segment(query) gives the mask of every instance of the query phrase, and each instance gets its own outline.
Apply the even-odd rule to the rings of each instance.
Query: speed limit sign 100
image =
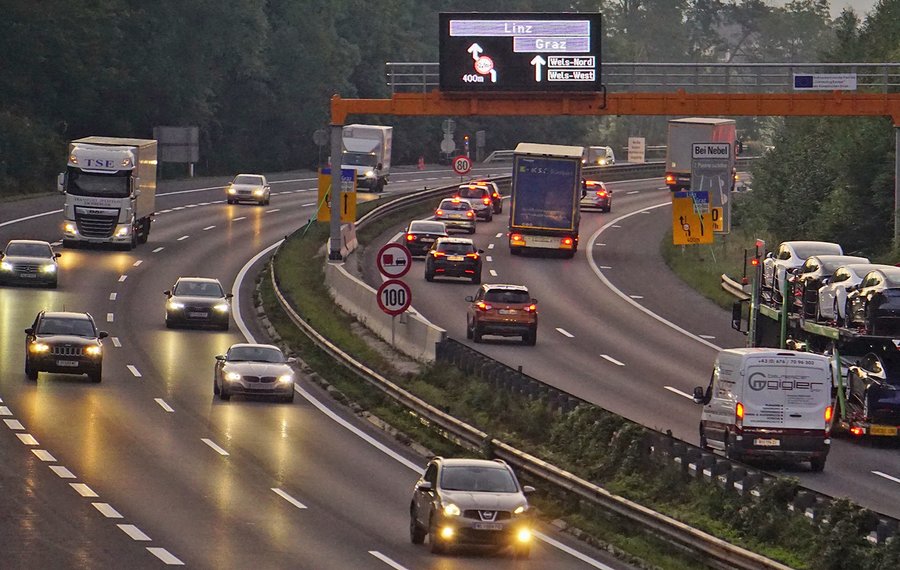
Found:
[[[394,316],[401,314],[409,308],[411,303],[411,291],[408,285],[403,281],[396,279],[388,279],[382,283],[377,292],[377,302],[382,311],[389,315]]]
[[[454,158],[452,163],[454,172],[460,175],[463,175],[467,173],[471,170],[471,160],[467,156],[461,155]]]

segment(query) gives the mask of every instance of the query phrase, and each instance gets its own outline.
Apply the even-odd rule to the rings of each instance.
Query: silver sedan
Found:
[[[278,347],[266,344],[239,343],[232,345],[225,354],[216,356],[213,392],[222,400],[228,401],[232,395],[257,395],[273,397],[286,402],[292,402],[294,398],[295,375],[291,365],[297,361],[293,358],[287,358]]]

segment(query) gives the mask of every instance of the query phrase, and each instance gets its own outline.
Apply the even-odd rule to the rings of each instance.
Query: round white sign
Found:
[[[392,242],[383,246],[379,251],[377,255],[376,261],[379,272],[383,275],[389,278],[399,278],[406,274],[411,268],[412,263],[411,254],[408,248],[400,243]]]
[[[470,159],[466,156],[461,155],[454,158],[452,163],[453,169],[457,174],[462,175],[467,174],[471,169],[472,164]]]
[[[389,315],[394,316],[402,313],[408,309],[411,303],[411,291],[409,287],[405,282],[395,279],[390,279],[381,284],[377,292],[377,302],[382,311]]]

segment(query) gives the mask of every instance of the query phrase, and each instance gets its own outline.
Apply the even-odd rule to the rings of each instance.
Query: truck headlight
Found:
[[[51,263],[52,264],[46,264],[41,267],[41,271],[44,273],[55,273],[56,271],[56,265]]]
[[[168,307],[172,309],[183,309],[185,305],[184,304],[184,303],[173,301],[169,301],[168,303]]]
[[[89,356],[99,356],[102,354],[102,350],[100,346],[88,346],[85,351]]]
[[[241,376],[239,373],[233,372],[229,372],[225,374],[225,380],[231,382],[236,382],[241,380]]]
[[[73,223],[65,223],[64,226],[64,232],[68,235],[76,235],[77,233],[76,225]]]
[[[374,169],[373,170],[367,171],[364,176],[368,178],[374,177],[375,175]]]
[[[128,235],[130,231],[130,227],[126,225],[120,227],[116,230],[115,237],[124,237]]]
[[[13,267],[12,263],[6,262],[0,262],[0,270],[5,271],[13,271],[14,267]]]
[[[219,303],[214,306],[213,308],[218,312],[227,312],[230,308],[228,304],[223,302],[224,303]]]
[[[290,374],[285,374],[278,377],[278,382],[281,384],[288,384],[292,382],[293,382],[293,376]]]

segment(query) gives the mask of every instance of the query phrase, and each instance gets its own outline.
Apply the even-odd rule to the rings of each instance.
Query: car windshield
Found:
[[[39,257],[48,258],[52,257],[52,251],[49,245],[45,244],[23,243],[10,243],[7,248],[6,255],[12,256],[33,257]]]
[[[437,245],[437,250],[449,254],[466,254],[475,252],[474,244],[449,242],[451,243],[442,243]]]
[[[221,286],[217,283],[213,282],[179,281],[174,290],[174,295],[189,296],[214,297],[223,297],[224,295]]]
[[[241,347],[234,347],[228,350],[227,360],[232,362],[241,361],[248,361],[272,363],[284,363],[284,358],[283,353],[278,349],[270,347],[245,346]]]
[[[40,320],[36,334],[43,335],[67,335],[87,337],[95,337],[96,335],[93,324],[89,320],[83,319],[78,319],[54,317],[46,317]]]
[[[239,175],[235,177],[233,184],[258,185],[263,185],[263,180],[261,176],[249,175]]]
[[[462,211],[471,209],[471,204],[466,201],[460,201],[456,202],[452,201],[441,202],[440,209],[448,210],[453,210]]]
[[[530,299],[529,293],[527,291],[515,290],[488,290],[485,294],[485,300],[490,302],[514,304],[529,303]]]
[[[459,196],[466,198],[482,198],[487,190],[480,187],[470,188],[472,187],[464,187],[459,189]]]
[[[795,244],[793,248],[797,256],[802,259],[805,259],[811,256],[818,255],[841,255],[842,253],[841,246],[837,244],[823,243],[814,243],[812,244]]]
[[[499,467],[448,466],[447,466],[442,470],[441,481],[441,488],[445,490],[502,493],[514,493],[518,491],[517,486],[509,470]]]
[[[410,224],[409,231],[411,232],[434,233],[446,233],[446,228],[443,223],[433,222],[414,222]]]

